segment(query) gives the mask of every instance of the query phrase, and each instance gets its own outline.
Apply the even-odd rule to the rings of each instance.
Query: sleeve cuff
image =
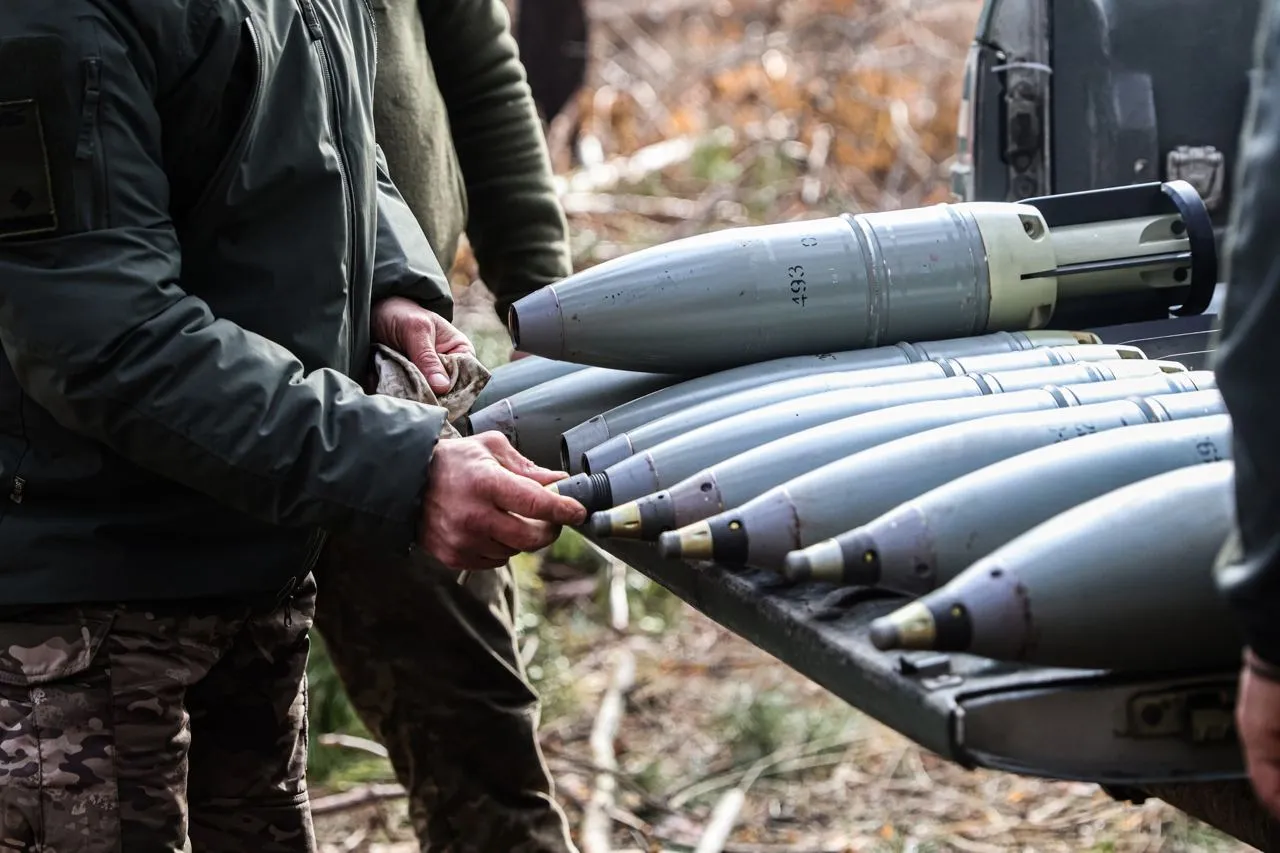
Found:
[[[379,404],[396,411],[392,412],[392,427],[378,437],[366,436],[367,448],[356,463],[361,470],[351,475],[364,481],[367,499],[364,507],[354,513],[342,532],[361,539],[380,550],[402,556],[412,552],[420,540],[425,493],[429,485],[431,461],[447,416],[444,408],[378,395]]]
[[[1243,655],[1244,666],[1253,674],[1264,679],[1280,683],[1280,667],[1264,659],[1250,648],[1246,648]]]
[[[1237,617],[1241,638],[1247,649],[1246,664],[1251,656],[1262,666],[1274,667],[1280,674],[1280,563],[1272,558],[1270,547],[1252,551],[1245,549],[1238,531],[1233,531],[1220,551],[1215,569],[1217,586],[1228,606]]]

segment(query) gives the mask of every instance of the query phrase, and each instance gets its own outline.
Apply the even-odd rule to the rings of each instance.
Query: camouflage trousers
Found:
[[[316,850],[305,781],[307,731],[305,671],[314,606],[315,581],[308,577],[290,601],[258,607],[222,602],[37,607],[0,618],[0,850],[28,853],[160,853],[166,851],[285,853]]]
[[[411,819],[423,853],[575,853],[565,815],[554,800],[554,788],[537,739],[539,699],[526,680],[515,637],[516,589],[507,569],[464,575],[420,562],[364,558],[359,550],[331,539],[316,568],[319,590],[316,624],[356,711],[369,729],[386,747],[400,783],[408,790]]]

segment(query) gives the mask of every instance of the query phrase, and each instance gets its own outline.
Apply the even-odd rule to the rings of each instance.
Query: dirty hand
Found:
[[[410,359],[426,378],[431,389],[438,395],[446,393],[450,387],[449,371],[443,365],[440,355],[475,352],[471,342],[464,334],[442,317],[403,297],[389,297],[376,303],[372,310],[371,328],[373,340],[395,350]]]
[[[1249,776],[1259,801],[1276,817],[1280,817],[1280,669],[1256,658],[1251,651],[1246,651],[1246,663],[1242,669],[1236,711],[1236,721],[1240,739],[1245,755]]]
[[[585,508],[578,502],[546,490],[544,486],[568,476],[564,473],[541,468],[518,453],[501,433],[487,432],[471,437],[447,439],[436,444],[423,508],[424,522],[420,546],[445,565],[456,570],[496,569],[517,553],[537,550],[553,543],[564,524],[578,525],[585,521]]]

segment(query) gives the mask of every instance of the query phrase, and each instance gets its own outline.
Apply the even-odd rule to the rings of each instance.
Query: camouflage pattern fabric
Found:
[[[308,576],[290,601],[258,607],[220,602],[38,607],[0,619],[0,851],[30,853],[102,853],[120,851],[176,851],[310,853],[316,849],[305,782],[307,731],[305,673],[316,586]]]
[[[450,390],[437,399],[422,373],[407,357],[379,342],[373,346],[372,369],[366,384],[366,391],[444,407],[447,411],[447,421],[441,431],[441,438],[453,438],[461,435],[451,423],[466,414],[491,377],[490,373],[478,359],[468,354],[448,354],[441,357],[442,366],[449,372]]]
[[[515,637],[516,589],[508,568],[463,575],[422,560],[368,560],[346,542],[331,539],[316,569],[320,589],[316,623],[358,715],[387,749],[396,774],[409,793],[410,816],[423,853],[563,853],[574,850],[565,815],[554,800],[553,784],[538,743],[539,699],[526,680]]]
[[[564,813],[555,802],[553,784],[538,743],[539,698],[527,681],[515,637],[516,587],[509,569],[459,574],[422,556],[397,560],[370,556],[354,543],[331,537],[315,570],[320,588],[316,623],[358,716],[386,747],[399,781],[408,790],[410,816],[423,853],[576,853]],[[452,420],[466,412],[490,374],[472,356],[442,356],[455,385],[438,400],[412,363],[390,350],[378,350],[373,361],[376,391],[447,407]]]

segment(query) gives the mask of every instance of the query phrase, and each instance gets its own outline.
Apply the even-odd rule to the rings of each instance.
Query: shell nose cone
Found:
[[[599,537],[609,537],[613,535],[614,527],[612,515],[610,511],[603,511],[594,513],[590,517],[590,529],[592,534]]]
[[[679,531],[666,531],[661,534],[658,540],[658,551],[663,558],[670,559],[679,559],[684,556],[681,538]]]
[[[802,551],[792,551],[786,556],[782,574],[789,580],[798,581],[809,580],[813,575],[813,569],[808,554]]]
[[[639,538],[639,529],[641,521],[641,516],[636,502],[630,502],[616,507],[606,512],[599,512],[592,516],[593,530],[598,535],[603,536],[634,539]]]
[[[876,620],[871,624],[869,634],[872,645],[879,650],[887,651],[899,648],[901,643],[901,636],[897,626],[889,618],[881,618]]]
[[[608,482],[606,477],[580,474],[555,482],[557,493],[575,500],[584,506],[589,514],[608,509],[611,505],[608,494]]]
[[[663,532],[658,539],[658,549],[661,556],[668,559],[709,560],[715,558],[712,528],[707,523],[700,522],[684,528]]]
[[[518,300],[508,310],[508,329],[515,348],[520,351],[554,359],[562,359],[564,352],[563,312],[556,292],[552,286],[546,286]]]

